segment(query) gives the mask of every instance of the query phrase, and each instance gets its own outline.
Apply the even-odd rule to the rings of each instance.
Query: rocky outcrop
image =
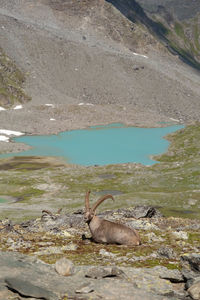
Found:
[[[115,1],[111,0],[106,0],[113,4],[123,14],[134,23],[139,22],[145,25],[152,34],[158,38],[172,53],[176,54],[185,62],[195,68],[200,69],[200,62],[199,51],[200,47],[199,32],[200,5],[199,1],[191,0],[193,1],[182,0],[184,1],[164,0],[165,1],[155,0],[148,1],[142,0],[132,1],[128,0],[124,1],[119,0]]]
[[[75,266],[75,272],[69,277],[58,275],[54,269],[54,266],[46,264],[34,258],[16,253],[4,252],[0,252],[0,299],[6,299],[10,296],[16,295],[20,299],[30,298],[35,299],[43,299],[50,300],[67,298],[68,299],[98,299],[99,297],[105,299],[132,299],[141,299],[142,296],[145,299],[154,299],[158,300],[165,299],[183,299],[185,293],[181,287],[182,278],[181,273],[177,270],[173,271],[163,267],[157,267],[152,269],[130,268],[79,266]],[[177,285],[180,285],[180,289],[174,289],[172,282],[177,282]]]
[[[136,219],[126,215],[128,211],[133,212],[134,208],[104,212],[104,218],[117,221],[139,229],[142,239],[142,245],[133,247],[97,244],[90,240],[88,228],[83,221],[83,211],[80,210],[70,214],[53,213],[49,211],[43,211],[41,218],[14,225],[10,220],[1,220],[0,225],[0,237],[1,245],[0,260],[0,299],[4,300],[14,296],[21,300],[26,298],[51,300],[76,299],[97,299],[101,298],[109,300],[113,299],[145,299],[149,300],[186,299],[198,299],[200,276],[200,257],[197,240],[193,244],[191,239],[192,235],[191,231],[195,224],[198,229],[198,221],[158,217]],[[173,232],[178,232],[180,228],[181,235],[173,237]],[[183,232],[188,233],[188,240],[185,239]],[[198,241],[198,233],[193,233],[195,237]]]

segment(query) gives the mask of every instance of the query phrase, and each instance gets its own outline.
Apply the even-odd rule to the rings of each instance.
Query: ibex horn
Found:
[[[105,195],[99,199],[97,201],[92,207],[91,210],[92,212],[96,212],[95,211],[100,204],[105,200],[109,198],[111,198],[114,202],[114,199],[112,195],[108,194],[106,195]]]

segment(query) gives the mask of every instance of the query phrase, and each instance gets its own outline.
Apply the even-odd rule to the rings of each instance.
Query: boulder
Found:
[[[55,265],[55,269],[57,272],[59,274],[63,276],[68,276],[73,275],[75,270],[73,262],[68,259],[64,257],[56,261]]]

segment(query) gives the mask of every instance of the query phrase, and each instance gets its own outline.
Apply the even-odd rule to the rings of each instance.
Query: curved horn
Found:
[[[114,200],[113,196],[110,194],[106,194],[108,195],[105,195],[98,200],[97,201],[92,207],[91,210],[92,212],[96,212],[95,211],[100,204],[105,200],[109,198],[112,198],[110,199]]]
[[[85,207],[86,211],[89,211],[90,208],[89,201],[90,190],[86,192],[85,199]]]

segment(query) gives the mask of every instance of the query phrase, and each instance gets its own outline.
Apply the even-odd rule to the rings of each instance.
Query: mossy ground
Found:
[[[13,61],[5,54],[1,48],[0,49],[0,106],[4,107],[5,108],[9,108],[18,103],[23,103],[30,100],[30,97],[27,96],[23,88],[23,84],[25,80],[25,76],[23,72],[17,68],[17,67]]]
[[[46,232],[15,234],[21,230],[17,225],[14,233],[0,233],[1,250],[6,251],[12,251],[15,249],[11,247],[10,248],[9,239],[13,240],[12,244],[19,243],[19,240],[23,240],[24,243],[28,242],[28,246],[23,244],[17,248],[17,251],[26,254],[35,255],[46,263],[54,264],[60,257],[65,257],[73,261],[77,265],[112,265],[138,267],[152,267],[158,265],[165,266],[170,269],[180,268],[180,263],[179,256],[185,252],[189,252],[194,251],[194,248],[198,246],[200,241],[200,232],[189,232],[189,239],[185,241],[177,240],[174,239],[170,231],[166,232],[153,232],[162,237],[162,241],[149,243],[147,239],[147,232],[143,231],[140,231],[141,238],[143,242],[141,246],[129,246],[111,245],[99,244],[86,240],[82,240],[81,234],[76,234],[65,238],[57,235]],[[174,258],[159,257],[155,255],[159,249],[164,246],[170,247],[178,257]],[[55,247],[55,249],[60,249],[60,252],[56,252],[40,254],[41,251],[48,249],[50,243],[50,247]],[[73,244],[77,246],[74,250],[64,250],[66,246]],[[102,255],[102,250],[108,254]]]

